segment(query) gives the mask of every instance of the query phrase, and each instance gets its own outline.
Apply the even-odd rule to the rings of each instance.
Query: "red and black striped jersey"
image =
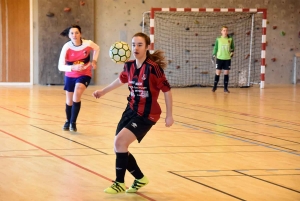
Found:
[[[128,83],[128,87],[130,94],[127,99],[132,110],[138,113],[137,114],[150,120],[156,122],[160,119],[161,109],[158,103],[158,98],[160,90],[166,92],[171,89],[169,84],[166,78],[163,70],[158,64],[147,58],[144,62],[140,68],[137,68],[135,60],[132,60],[125,63],[124,68],[119,77],[122,83]]]

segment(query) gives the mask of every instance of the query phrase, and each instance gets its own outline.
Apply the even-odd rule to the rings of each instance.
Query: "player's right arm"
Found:
[[[66,62],[65,60],[68,48],[67,42],[63,47],[61,51],[59,60],[58,65],[59,72],[60,71],[70,72],[73,71],[79,71],[83,70],[83,64],[67,65],[66,66]]]
[[[215,42],[215,43],[213,51],[213,56],[216,56],[217,55],[218,47],[218,37]]]
[[[123,84],[119,78],[118,78],[110,84],[104,88],[100,90],[95,90],[97,91],[93,92],[92,96],[98,99],[99,98],[103,96],[107,93],[123,85],[124,83]]]

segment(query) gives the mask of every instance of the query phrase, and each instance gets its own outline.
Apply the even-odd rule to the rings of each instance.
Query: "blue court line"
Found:
[[[248,143],[253,144],[264,147],[276,150],[278,151],[287,153],[295,155],[300,156],[300,153],[296,153],[284,150],[270,146],[254,142],[247,140],[242,139],[237,137],[229,136],[225,134],[213,132],[214,133],[208,132],[205,133],[216,135],[219,135],[225,137],[230,138],[241,141]]]

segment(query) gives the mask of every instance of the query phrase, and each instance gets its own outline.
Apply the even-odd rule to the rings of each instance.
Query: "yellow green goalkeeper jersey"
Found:
[[[217,59],[226,60],[230,60],[231,58],[230,54],[232,53],[230,52],[234,52],[234,45],[233,38],[229,37],[223,37],[221,36],[217,38],[215,44],[213,51],[213,55],[216,55]]]

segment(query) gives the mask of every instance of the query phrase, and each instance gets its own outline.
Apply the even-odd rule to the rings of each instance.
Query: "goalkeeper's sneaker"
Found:
[[[226,93],[230,93],[231,92],[227,89],[224,89],[225,94]]]
[[[125,192],[126,188],[125,184],[124,183],[120,183],[116,181],[112,184],[112,185],[104,190],[105,193],[111,194],[115,194]]]
[[[149,182],[148,178],[145,176],[141,179],[135,179],[132,185],[129,189],[126,190],[126,193],[136,193],[139,189],[140,188],[148,184]]]
[[[218,89],[217,88],[215,85],[212,89],[212,92],[214,92]]]

